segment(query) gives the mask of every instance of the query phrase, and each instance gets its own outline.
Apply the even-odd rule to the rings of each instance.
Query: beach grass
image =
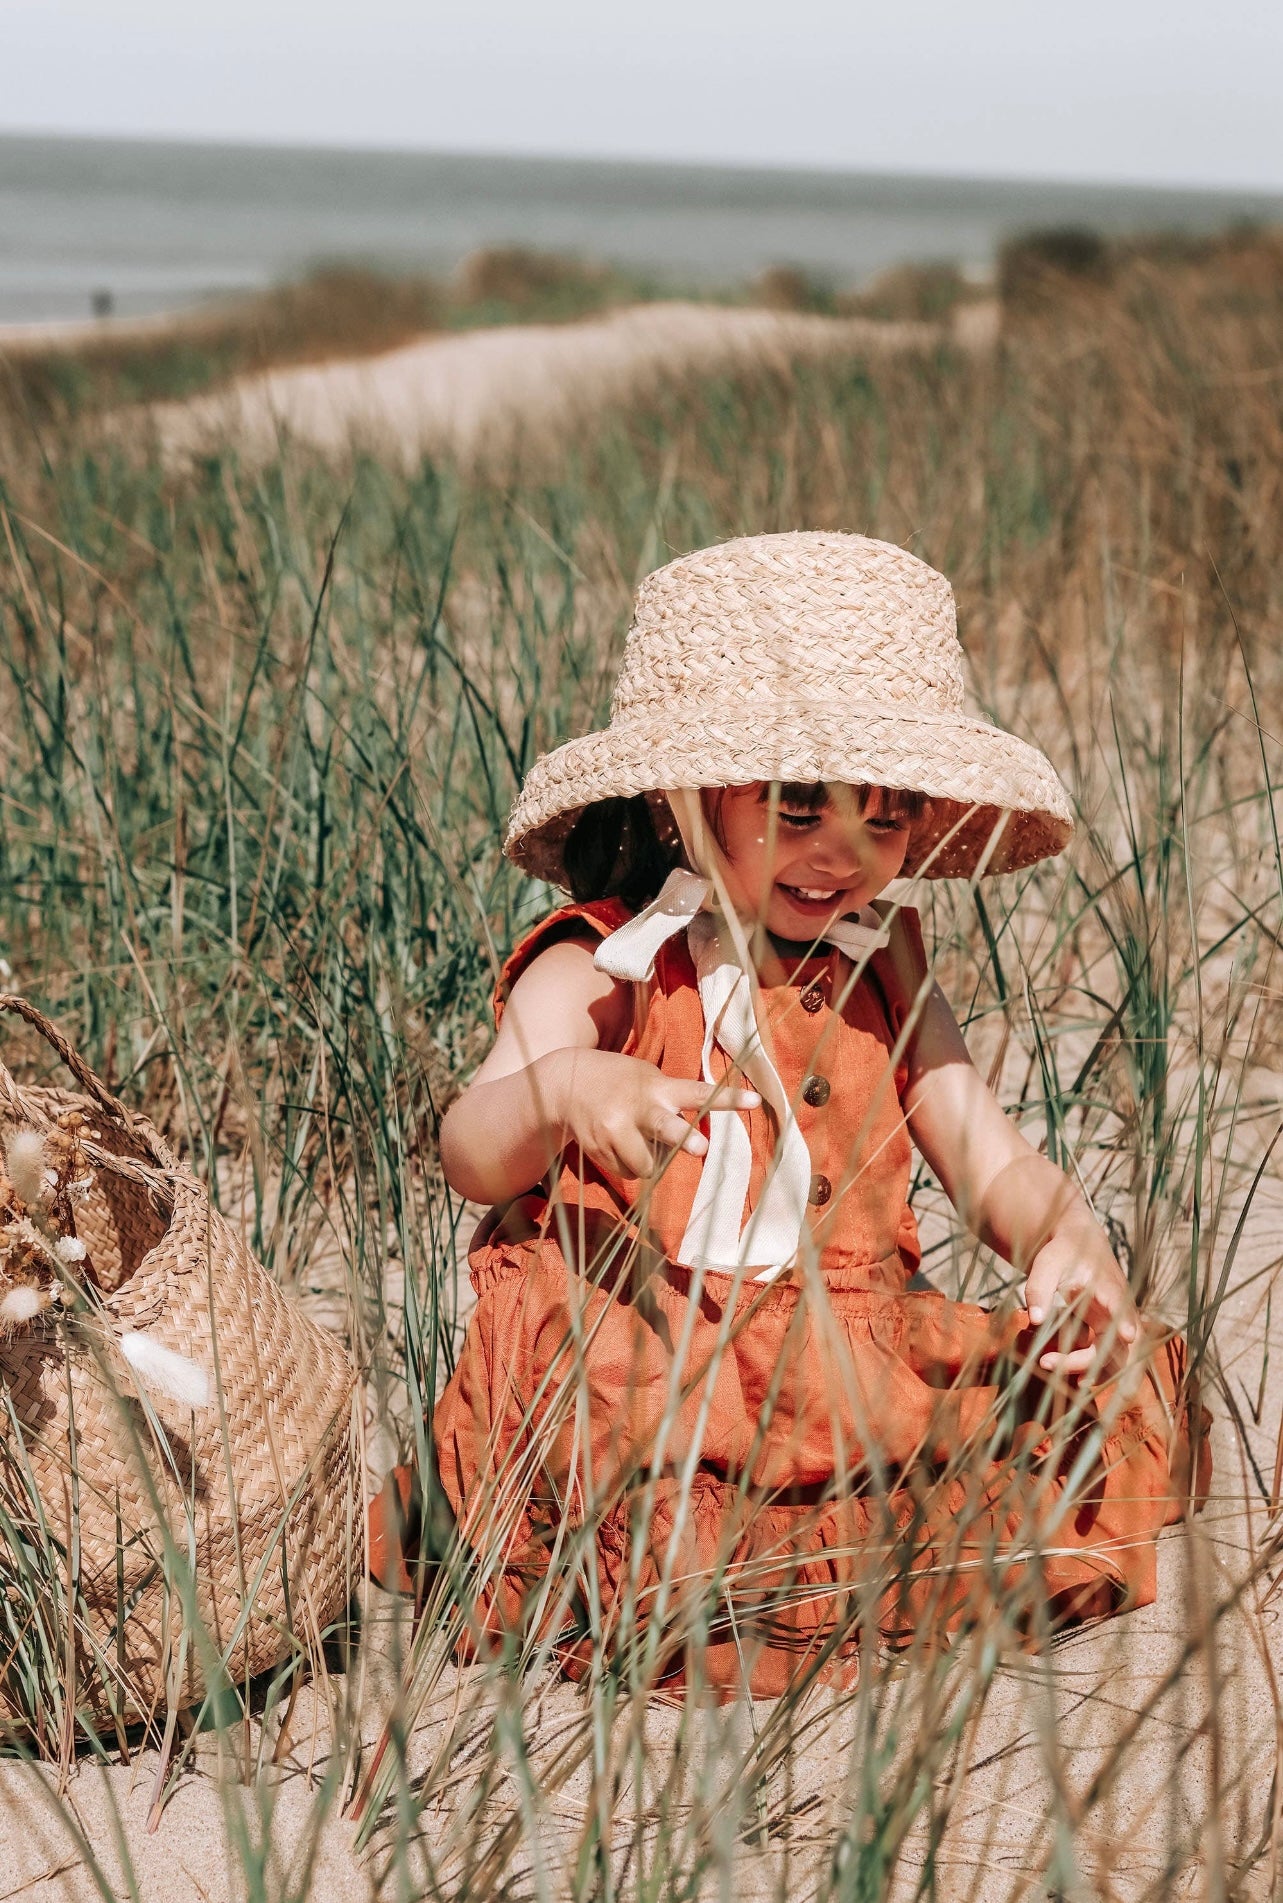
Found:
[[[1048,750],[1073,793],[1081,829],[1062,859],[977,889],[941,884],[922,903],[939,976],[1013,1116],[1087,1187],[1149,1316],[1184,1331],[1216,1425],[1217,1481],[1203,1516],[1163,1538],[1163,1604],[1029,1656],[1013,1644],[1010,1607],[945,1647],[930,1630],[895,1658],[866,1638],[855,1690],[827,1693],[810,1673],[776,1705],[669,1703],[654,1690],[674,1625],[638,1605],[610,1646],[590,1606],[584,1684],[559,1679],[547,1618],[461,1671],[454,1653],[513,1514],[514,1475],[500,1474],[483,1551],[443,1547],[416,1636],[367,1603],[365,1648],[388,1647],[392,1681],[352,1659],[314,1708],[313,1790],[287,1833],[281,1766],[309,1753],[284,1727],[285,1696],[178,1752],[175,1777],[217,1784],[234,1896],[321,1899],[332,1836],[361,1833],[359,1893],[382,1897],[1023,1896],[1266,1896],[1278,1885],[1282,1717],[1270,1593],[1279,1562],[1280,1345],[1272,1339],[1283,1055],[1280,642],[1283,254],[1268,236],[1193,249],[1037,250],[1007,264],[1002,342],[991,356],[939,351],[687,378],[492,468],[329,466],[294,449],[266,468],[242,467],[233,442],[179,476],[68,400],[41,422],[10,413],[0,507],[0,956],[111,1084],[180,1146],[281,1284],[345,1334],[369,1382],[369,1435],[379,1460],[425,1457],[424,1416],[455,1356],[468,1294],[459,1258],[473,1219],[441,1182],[432,1141],[439,1116],[488,1044],[488,997],[503,953],[554,900],[502,860],[504,818],[535,755],[604,716],[635,581],[670,555],[726,536],[807,526],[854,529],[904,544],[952,577],[977,702]],[[929,1277],[948,1292],[997,1302],[1012,1280],[949,1219],[923,1165],[917,1185]],[[47,1783],[67,1843],[101,1896],[143,1893],[137,1844],[90,1842],[66,1787],[68,1717],[56,1714],[65,1774]],[[569,1524],[544,1606],[572,1603],[584,1535]],[[717,1607],[718,1581],[680,1595],[677,1637],[696,1636]],[[24,1077],[51,1075],[43,1050],[6,1027],[4,1062]],[[26,1553],[28,1593],[60,1563],[53,1539]]]

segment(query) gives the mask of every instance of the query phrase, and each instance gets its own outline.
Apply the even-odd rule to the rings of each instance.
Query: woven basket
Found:
[[[86,1113],[94,1135],[81,1146],[93,1180],[75,1207],[75,1232],[88,1251],[82,1278],[89,1299],[42,1313],[28,1330],[0,1342],[0,1447],[9,1513],[15,1516],[12,1477],[22,1475],[34,1530],[40,1514],[66,1568],[59,1587],[79,1626],[78,1641],[60,1653],[60,1686],[69,1704],[109,1732],[199,1701],[212,1677],[240,1683],[318,1641],[350,1597],[362,1554],[362,1516],[353,1433],[358,1378],[342,1345],[289,1302],[151,1124],[118,1102],[48,1020],[21,998],[0,995],[0,1009],[24,1018],[48,1041],[88,1095],[19,1085],[0,1064],[0,1139],[21,1125],[44,1133],[69,1108]],[[211,1403],[199,1410],[139,1384],[118,1344],[128,1330],[187,1357],[210,1376]],[[0,1718],[20,1729],[31,1698],[16,1695],[12,1658],[0,1657]],[[4,1588],[5,1541],[0,1532],[0,1589]],[[199,1631],[186,1615],[194,1596]]]

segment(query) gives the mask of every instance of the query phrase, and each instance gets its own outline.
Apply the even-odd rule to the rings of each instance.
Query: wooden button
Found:
[[[814,1014],[821,1010],[824,1002],[823,995],[819,987],[813,984],[800,993],[800,1002],[803,1009],[809,1014]]]
[[[831,1087],[829,1079],[817,1074],[812,1074],[806,1078],[802,1091],[802,1097],[805,1103],[814,1108],[820,1108],[826,1105],[830,1097]]]
[[[812,1177],[810,1187],[808,1200],[815,1206],[822,1206],[830,1200],[832,1193],[832,1187],[828,1178],[822,1174],[817,1174]]]

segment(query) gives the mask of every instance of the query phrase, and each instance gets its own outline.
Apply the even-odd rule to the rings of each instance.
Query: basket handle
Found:
[[[52,1048],[70,1072],[100,1106],[132,1133],[135,1129],[135,1120],[127,1108],[107,1088],[54,1024],[37,1008],[22,996],[14,994],[0,994],[0,1010],[18,1016],[34,1028]]]

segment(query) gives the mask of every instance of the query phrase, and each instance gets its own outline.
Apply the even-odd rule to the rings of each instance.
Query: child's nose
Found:
[[[849,885],[866,872],[867,841],[861,831],[839,823],[827,823],[813,832],[808,842],[808,865],[815,884]]]
[[[853,875],[862,869],[861,858],[852,845],[838,840],[818,847],[811,855],[811,865],[821,882],[827,878],[836,884],[848,883]]]

